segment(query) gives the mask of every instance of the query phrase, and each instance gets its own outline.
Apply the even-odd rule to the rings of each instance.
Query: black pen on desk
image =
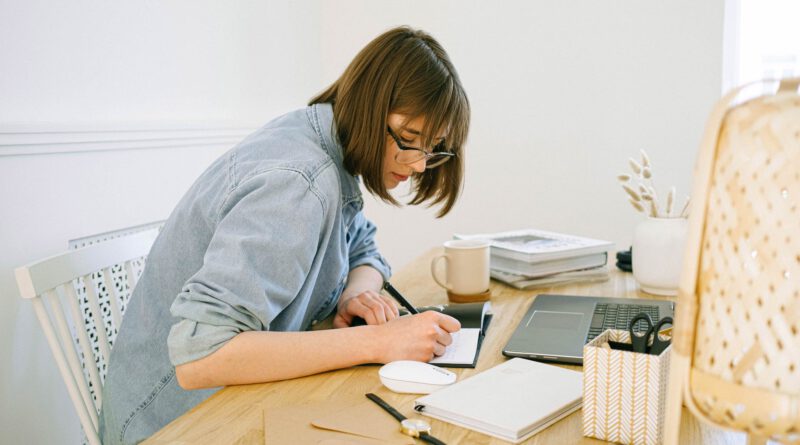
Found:
[[[382,287],[403,306],[412,314],[418,314],[419,312],[414,306],[410,304],[408,300],[406,300],[387,280]]]

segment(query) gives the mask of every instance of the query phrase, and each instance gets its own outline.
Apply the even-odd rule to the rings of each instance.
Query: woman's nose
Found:
[[[417,173],[421,173],[425,171],[426,167],[426,163],[427,159],[423,157],[423,158],[411,164],[410,165],[413,170]]]

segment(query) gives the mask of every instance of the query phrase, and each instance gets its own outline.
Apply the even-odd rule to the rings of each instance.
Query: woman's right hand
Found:
[[[401,317],[374,327],[379,331],[378,354],[378,362],[385,363],[398,360],[411,360],[427,362],[435,357],[443,354],[446,347],[452,343],[451,333],[457,332],[461,327],[460,322],[453,317],[434,311],[429,311],[418,314]]]

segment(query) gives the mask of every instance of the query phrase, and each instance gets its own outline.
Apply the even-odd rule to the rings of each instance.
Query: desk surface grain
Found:
[[[343,404],[362,402],[365,392],[377,393],[404,414],[410,417],[422,417],[413,412],[413,400],[418,396],[392,393],[380,384],[376,366],[359,366],[281,382],[226,387],[193,409],[173,421],[143,443],[151,445],[162,444],[264,444],[263,406],[278,407],[341,399]],[[639,292],[631,274],[613,271],[608,282],[567,285],[520,291],[493,281],[491,287],[494,316],[484,341],[476,369],[450,369],[459,374],[459,381],[507,360],[500,352],[534,297],[540,293],[553,293],[618,297],[660,298]],[[419,257],[392,278],[392,283],[416,305],[445,303],[447,299],[445,291],[437,286],[430,277],[429,266],[431,259],[442,251],[436,248]],[[527,440],[524,444],[600,444],[606,442],[582,436],[582,414],[579,410]],[[682,419],[680,444],[724,445],[745,444],[745,438],[742,434],[727,432],[698,423],[685,409]],[[436,420],[427,418],[431,423],[435,435],[450,444],[507,444],[507,442]],[[564,366],[580,370],[580,366]]]

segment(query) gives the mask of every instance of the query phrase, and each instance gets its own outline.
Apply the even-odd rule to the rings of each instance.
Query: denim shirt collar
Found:
[[[343,161],[343,149],[336,134],[336,128],[334,124],[332,104],[327,103],[313,104],[308,109],[308,115],[313,127],[320,139],[323,148],[333,160],[339,170],[342,193],[342,204],[345,207],[352,203],[360,211],[363,207],[363,201],[358,178],[350,173],[344,168]]]

